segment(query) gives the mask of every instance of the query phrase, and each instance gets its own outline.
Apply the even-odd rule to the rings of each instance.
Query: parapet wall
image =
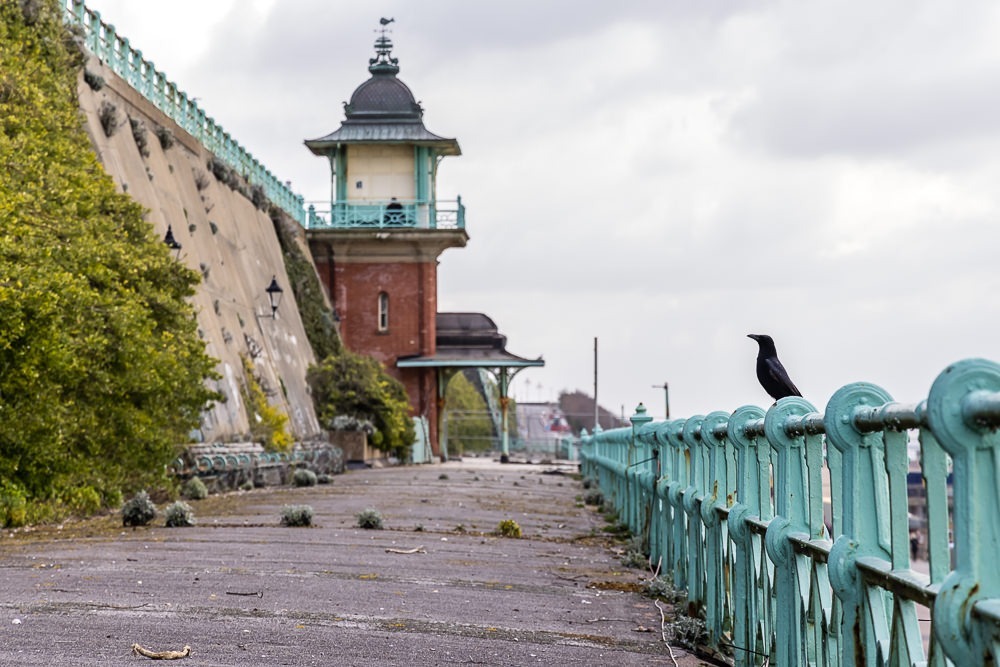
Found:
[[[306,368],[315,361],[286,272],[277,235],[268,213],[256,207],[246,195],[220,181],[207,166],[213,155],[202,144],[93,55],[85,67],[92,82],[96,74],[104,83],[96,89],[80,78],[79,102],[98,157],[117,185],[149,210],[147,219],[161,238],[170,226],[181,247],[178,260],[204,276],[194,300],[200,332],[209,354],[220,361],[217,368],[221,379],[212,384],[225,399],[204,415],[203,424],[195,439],[210,442],[235,442],[247,440],[252,418],[240,392],[245,381],[242,357],[249,358],[270,403],[288,414],[290,435],[298,441],[320,438],[320,429],[305,380]],[[284,290],[277,315],[273,318],[265,289],[273,275]],[[102,114],[116,118],[118,129],[108,136],[101,119]],[[174,142],[164,148],[156,132],[162,127]],[[145,140],[135,138],[130,120],[142,124]]]

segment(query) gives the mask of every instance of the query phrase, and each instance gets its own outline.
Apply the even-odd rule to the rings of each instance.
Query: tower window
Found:
[[[380,292],[378,296],[378,332],[387,332],[389,325],[389,295],[385,292]]]

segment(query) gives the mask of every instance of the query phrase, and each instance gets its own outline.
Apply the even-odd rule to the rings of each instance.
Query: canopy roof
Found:
[[[545,362],[540,358],[532,360],[511,353],[506,350],[506,336],[499,333],[496,324],[483,313],[436,313],[436,354],[398,358],[396,365],[400,368],[508,368],[541,367]]]

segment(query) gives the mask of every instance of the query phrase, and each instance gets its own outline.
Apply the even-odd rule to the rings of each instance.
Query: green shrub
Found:
[[[147,130],[143,121],[139,119],[129,117],[129,121],[134,141],[142,157],[149,157],[150,153],[148,146],[148,139]]]
[[[104,78],[97,74],[86,69],[83,76],[84,80],[93,91],[100,91],[106,83]]]
[[[364,510],[357,515],[357,526],[364,529],[374,529],[379,530],[383,529],[383,519],[379,511],[373,508],[369,508]]]
[[[209,186],[209,182],[204,172],[199,169],[192,168],[192,172],[196,188],[199,192],[205,189]]]
[[[624,567],[645,569],[649,564],[649,560],[647,556],[640,551],[628,549],[621,558],[621,562]]]
[[[297,469],[293,475],[293,482],[294,486],[299,487],[315,486],[318,482],[318,477],[314,471],[302,468],[304,469]]]
[[[227,165],[219,158],[212,156],[207,163],[208,168],[213,174],[217,180],[226,185],[233,190],[239,189],[240,183],[240,179],[236,172]]]
[[[2,521],[4,527],[17,527],[25,525],[27,521],[27,501],[23,491],[18,488],[4,485],[0,490],[0,521]]]
[[[174,137],[172,133],[168,128],[161,126],[156,126],[155,133],[163,150],[169,150],[174,144]]]
[[[197,275],[175,260],[146,218],[145,208],[124,194],[99,161],[85,128],[76,92],[83,64],[63,20],[64,12],[51,0],[0,2],[0,123],[6,160],[0,174],[0,201],[4,202],[0,238],[0,275],[16,277],[16,285],[0,288],[0,310],[5,340],[0,390],[6,412],[17,417],[0,422],[0,487],[8,485],[22,492],[24,506],[16,495],[6,499],[0,522],[26,522],[57,520],[99,506],[120,509],[123,503],[110,501],[122,489],[126,499],[141,488],[160,489],[172,484],[166,471],[207,405],[216,398],[205,382],[215,376],[216,361],[205,354],[205,343],[196,336],[197,320],[190,299],[198,285]],[[126,120],[123,111],[96,102],[97,109],[89,121],[97,135],[110,134]],[[30,23],[18,18],[22,7],[40,8]]]
[[[181,493],[184,498],[191,500],[201,500],[207,497],[209,494],[206,484],[198,477],[191,477],[182,487]]]
[[[262,443],[267,451],[291,451],[293,440],[286,430],[288,422],[288,416],[280,409],[270,404],[267,397],[267,393],[261,384],[252,361],[248,356],[241,355],[244,373],[242,391],[244,401],[252,413],[251,426],[251,435],[254,440]]]
[[[288,527],[306,527],[311,526],[314,512],[312,507],[308,505],[287,505],[282,508],[281,520],[281,524]]]
[[[254,206],[259,210],[265,211],[268,209],[269,203],[265,190],[262,185],[256,184],[250,188],[250,199]]]
[[[156,509],[145,490],[138,492],[135,496],[125,503],[122,509],[123,526],[141,526],[149,524],[155,517],[156,513]]]
[[[655,577],[645,582],[643,593],[646,597],[661,599],[670,602],[675,602],[684,596],[678,594],[678,593],[670,582],[662,577]]]
[[[501,521],[498,526],[497,532],[501,537],[516,538],[520,538],[522,535],[522,530],[518,523],[513,520],[507,519]]]
[[[182,501],[176,501],[165,508],[166,527],[189,527],[194,525],[195,521],[192,508],[187,504]]]
[[[98,111],[98,117],[105,134],[109,138],[113,136],[117,130],[120,124],[120,120],[117,114],[117,107],[105,99],[102,103]]]
[[[62,499],[71,512],[78,515],[84,516],[92,514],[96,512],[101,508],[102,502],[101,496],[99,492],[91,486],[78,486],[66,490],[62,495]]]
[[[333,483],[333,476],[329,474],[324,473],[317,475],[317,480],[318,484],[324,485]]]
[[[375,359],[344,350],[335,356],[326,358],[320,365],[311,367],[306,374],[319,420],[326,428],[330,428],[338,417],[347,416],[370,422],[375,428],[368,441],[372,447],[402,459],[406,458],[416,436],[406,391],[401,382],[390,376],[381,363]]]

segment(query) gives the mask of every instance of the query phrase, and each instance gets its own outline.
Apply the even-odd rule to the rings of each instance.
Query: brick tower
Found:
[[[457,140],[437,136],[423,127],[423,110],[408,87],[397,77],[399,67],[384,27],[375,44],[376,56],[369,61],[370,78],[359,86],[345,105],[345,119],[337,131],[304,143],[314,154],[328,157],[332,171],[330,210],[308,209],[307,231],[310,249],[339,317],[341,334],[347,349],[376,357],[406,388],[413,414],[428,418],[430,440],[437,455],[438,376],[433,368],[397,368],[399,357],[432,356],[436,353],[437,259],[446,248],[464,247],[467,241],[462,201],[442,202],[436,199],[436,171],[441,157],[461,154]]]

